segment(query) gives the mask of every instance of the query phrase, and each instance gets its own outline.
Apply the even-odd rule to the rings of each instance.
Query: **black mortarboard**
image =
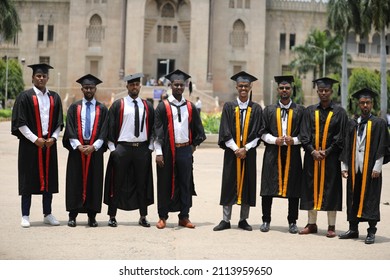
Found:
[[[91,74],[88,74],[78,79],[76,82],[82,85],[87,85],[85,84],[91,85],[95,85],[95,86],[101,83],[102,83],[102,81],[96,77]]]
[[[282,84],[287,83],[292,84],[294,81],[294,76],[290,75],[285,75],[287,76],[274,76],[275,82],[278,84]]]
[[[246,82],[250,83],[257,80],[257,78],[249,74],[244,71],[242,71],[237,73],[231,77],[231,80],[238,82]]]
[[[45,74],[48,74],[49,70],[49,69],[53,69],[53,67],[45,63],[41,63],[39,64],[35,64],[29,65],[27,66],[33,69],[33,75],[38,72],[41,72]]]
[[[172,82],[175,80],[181,80],[185,81],[190,78],[191,78],[191,76],[184,72],[178,69],[176,69],[165,76],[165,78]]]
[[[326,77],[322,77],[324,78],[318,78],[320,79],[313,80],[313,83],[317,85],[317,87],[322,86],[328,87],[332,87],[334,83],[339,83],[339,81]]]
[[[128,83],[136,82],[140,82],[142,80],[140,79],[144,77],[144,74],[142,73],[134,73],[136,74],[132,74],[124,77],[124,81],[126,81]]]
[[[377,97],[377,93],[368,88],[363,88],[351,95],[356,99],[360,99],[362,97],[369,97],[373,99],[376,95]]]

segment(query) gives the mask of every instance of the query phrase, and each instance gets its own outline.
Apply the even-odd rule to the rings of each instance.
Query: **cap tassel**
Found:
[[[190,96],[193,90],[192,85],[192,81],[190,81],[189,84],[189,94]]]
[[[338,96],[341,96],[341,88],[339,84],[338,89],[338,93],[337,91]]]
[[[296,87],[294,84],[293,88],[293,92],[292,93],[293,97],[296,97]]]
[[[251,89],[249,97],[249,101],[252,101],[252,91]]]

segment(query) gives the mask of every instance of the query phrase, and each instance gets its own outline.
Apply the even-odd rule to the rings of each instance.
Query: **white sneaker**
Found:
[[[30,227],[29,216],[22,216],[21,222],[21,226],[24,228],[28,228]]]
[[[52,214],[50,214],[45,217],[44,218],[44,222],[45,224],[49,224],[53,226],[57,226],[60,225],[60,222],[58,221],[57,220]]]

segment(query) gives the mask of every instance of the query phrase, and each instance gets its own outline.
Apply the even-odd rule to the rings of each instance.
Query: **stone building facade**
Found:
[[[22,30],[13,43],[0,43],[0,55],[18,59],[23,64],[25,85],[31,86],[31,71],[26,65],[43,62],[50,63],[55,69],[51,70],[48,87],[59,92],[64,99],[67,94],[75,99],[82,95],[76,80],[87,72],[97,76],[104,81],[99,87],[98,94],[99,98],[109,103],[113,96],[123,94],[125,85],[122,79],[124,75],[142,71],[145,75],[144,84],[157,80],[168,72],[178,68],[190,74],[195,88],[194,96],[201,96],[203,103],[213,103],[216,96],[222,102],[232,99],[235,93],[234,85],[229,76],[244,69],[260,79],[253,84],[253,100],[265,105],[271,103],[274,92],[273,76],[289,72],[288,65],[293,58],[292,47],[304,43],[307,35],[314,28],[326,30],[326,3],[322,0],[121,0],[15,0],[22,26]],[[367,38],[360,38],[353,33],[349,36],[348,49],[353,61],[348,67],[367,67],[379,70],[379,34],[374,32]],[[306,106],[317,101],[311,85],[312,77],[310,73],[302,79]],[[146,96],[152,96],[152,87],[144,86],[143,91]],[[390,45],[390,33],[387,37],[387,49]]]

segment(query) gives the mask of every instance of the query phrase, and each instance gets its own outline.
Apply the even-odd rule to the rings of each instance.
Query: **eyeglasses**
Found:
[[[128,83],[128,86],[132,87],[136,87],[140,86],[140,82],[134,82],[132,83]]]
[[[359,105],[363,106],[367,104],[367,105],[371,105],[372,101],[361,101],[360,100]]]
[[[184,84],[180,83],[175,83],[171,85],[174,86],[172,87],[179,88],[180,87],[184,88],[186,86]]]
[[[289,90],[292,88],[288,86],[281,86],[280,85],[279,90]]]
[[[250,88],[250,85],[237,85],[237,87],[241,89],[246,88],[244,89]]]

